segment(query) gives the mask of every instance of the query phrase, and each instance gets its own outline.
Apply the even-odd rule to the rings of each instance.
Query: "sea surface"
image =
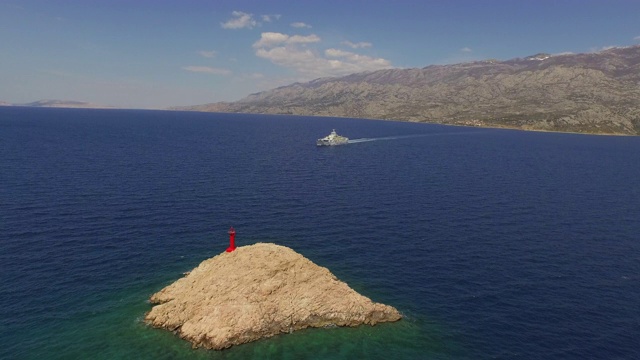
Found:
[[[0,107],[0,359],[640,359],[640,137],[595,136],[486,129],[356,119],[125,110],[48,109]],[[293,248],[373,300],[397,307],[405,316],[402,321],[373,327],[309,329],[219,351],[197,349],[169,332],[148,327],[141,320],[150,307],[148,297],[206,259],[226,250],[230,225],[236,228],[238,246],[270,241]],[[314,142],[335,128],[339,134],[362,140],[344,146],[317,148]]]

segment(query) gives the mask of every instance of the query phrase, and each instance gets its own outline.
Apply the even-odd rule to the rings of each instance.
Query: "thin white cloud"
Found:
[[[321,77],[346,75],[357,72],[370,71],[393,67],[389,60],[362,55],[352,52],[332,48],[320,52],[310,46],[315,43],[319,43],[321,39],[315,34],[307,36],[294,35],[290,36],[286,34],[268,32],[262,34],[260,40],[253,44],[256,56],[268,60],[277,65],[293,70],[300,76],[301,80],[308,80]]]
[[[325,50],[325,55],[331,57],[345,57],[349,55],[350,54],[354,54],[350,52],[337,49],[330,48],[330,49]]]
[[[294,35],[290,37],[289,38],[286,42],[290,44],[294,44],[299,43],[301,44],[306,43],[313,43],[318,42],[321,40],[317,35],[313,34],[306,36]]]
[[[348,62],[361,67],[369,69],[376,69],[381,68],[390,67],[390,61],[380,58],[375,58],[350,52],[337,49],[327,49],[324,54],[328,57],[342,58],[348,61]]]
[[[257,80],[261,80],[265,78],[265,75],[261,73],[245,73],[238,76],[233,79],[235,81],[244,81]]]
[[[296,28],[312,28],[312,26],[303,22],[293,22],[295,23],[291,23],[290,26]]]
[[[275,47],[270,49],[262,48],[256,50],[256,56],[269,60],[275,64],[289,68],[292,68],[298,72],[303,73],[312,73],[318,71],[320,68],[319,63],[324,60],[320,58],[309,49],[304,49],[281,47]]]
[[[637,36],[633,38],[633,40],[640,41],[640,36]]]
[[[261,15],[262,21],[267,22],[272,22],[280,19],[281,15],[279,14],[264,14],[266,15]]]
[[[467,47],[463,47],[463,48],[459,50],[462,52],[469,53],[473,51],[471,48]]]
[[[232,11],[232,18],[225,22],[221,24],[222,28],[227,29],[239,29],[246,28],[251,29],[258,25],[258,22],[253,18],[253,14],[251,14],[239,11]]]
[[[616,45],[608,45],[610,46],[594,47],[590,48],[590,52],[597,52],[609,50],[620,47]]]
[[[253,45],[254,48],[267,47],[272,46],[286,42],[289,36],[285,34],[273,32],[265,32],[261,34],[261,39],[256,42]]]
[[[202,57],[209,58],[214,58],[217,54],[217,52],[212,50],[210,51],[204,50],[200,50],[202,51],[198,51],[198,54],[202,56]]]
[[[286,34],[273,32],[263,32],[259,40],[253,44],[254,49],[255,48],[272,47],[281,44],[294,44],[311,43],[318,42],[321,40],[317,35],[313,34],[307,36],[303,36],[297,35],[290,36]]]
[[[367,48],[372,47],[372,44],[369,42],[360,42],[354,43],[350,41],[344,41],[340,43],[347,46],[348,46],[354,49],[363,48]]]
[[[220,68],[216,68],[205,66],[188,66],[181,68],[184,70],[192,72],[203,73],[215,75],[227,75],[231,74],[231,71],[227,69]]]

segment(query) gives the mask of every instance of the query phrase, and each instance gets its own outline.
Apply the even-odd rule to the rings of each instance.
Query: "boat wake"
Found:
[[[440,133],[418,134],[411,135],[397,136],[384,137],[374,138],[368,138],[352,139],[348,140],[347,144],[362,143],[362,142],[381,141],[402,139],[421,137],[435,136],[448,135],[461,135],[478,134],[483,132],[473,131],[475,132],[462,132]]]

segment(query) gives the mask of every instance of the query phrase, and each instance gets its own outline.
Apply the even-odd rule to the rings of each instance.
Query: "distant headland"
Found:
[[[328,269],[318,266],[290,248],[269,243],[258,243],[253,245],[234,248],[204,261],[184,277],[151,296],[150,300],[155,306],[145,315],[145,321],[152,326],[169,330],[198,347],[218,350],[272,336],[310,327],[374,325],[381,322],[397,321],[402,317],[398,310],[390,306],[374,302],[351,289],[347,284],[337,279]]]
[[[0,106],[11,106],[34,107],[41,107],[64,108],[82,108],[105,109],[115,108],[114,107],[97,104],[86,102],[67,100],[41,100],[22,104],[17,104],[0,101]]]

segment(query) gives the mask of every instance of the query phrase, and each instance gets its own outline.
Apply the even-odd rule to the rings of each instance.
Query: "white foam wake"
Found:
[[[375,138],[368,138],[352,139],[348,140],[348,144],[376,141],[394,140],[410,138],[421,137],[433,136],[452,135],[459,135],[478,134],[483,132],[476,131],[471,132],[462,132],[440,133],[418,134],[398,136],[383,137]]]

